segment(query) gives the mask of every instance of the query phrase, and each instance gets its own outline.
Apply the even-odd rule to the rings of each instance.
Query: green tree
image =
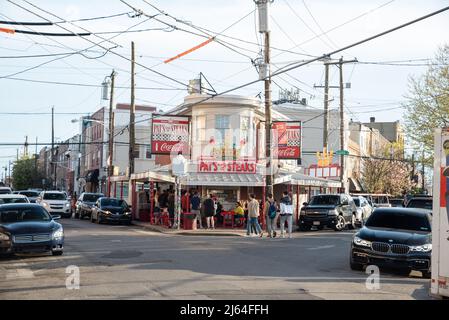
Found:
[[[26,189],[40,186],[41,182],[41,175],[37,173],[36,163],[35,159],[29,158],[21,158],[15,162],[13,171],[12,176],[14,189],[18,190],[22,189]]]
[[[415,146],[426,153],[427,164],[431,164],[432,160],[434,139],[434,129],[440,127],[445,127],[449,126],[449,44],[438,49],[435,57],[429,65],[428,69],[425,74],[419,77],[411,77],[409,81],[409,93],[407,97],[406,111],[404,115],[405,129],[407,136]]]

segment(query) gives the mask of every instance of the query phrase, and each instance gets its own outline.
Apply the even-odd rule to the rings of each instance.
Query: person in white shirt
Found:
[[[292,201],[287,191],[283,191],[283,196],[280,202],[280,219],[281,237],[285,239],[285,222],[287,222],[288,228],[288,234],[289,238],[292,238],[293,208]]]

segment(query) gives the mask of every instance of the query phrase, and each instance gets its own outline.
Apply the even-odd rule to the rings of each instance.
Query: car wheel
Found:
[[[310,226],[303,225],[299,226],[299,231],[309,231],[311,230],[311,226]]]
[[[337,218],[337,221],[334,227],[334,230],[337,231],[341,231],[345,228],[346,224],[346,222],[343,216],[341,215],[340,214]]]
[[[52,251],[52,255],[55,256],[61,256],[63,253],[63,251]]]
[[[348,225],[349,229],[355,229],[356,227],[356,215],[353,213],[352,215],[350,224]]]
[[[358,271],[363,271],[363,264],[353,262],[351,258],[350,262],[350,266],[351,270]]]
[[[430,279],[431,277],[431,272],[429,271],[422,271],[422,277],[426,279]]]

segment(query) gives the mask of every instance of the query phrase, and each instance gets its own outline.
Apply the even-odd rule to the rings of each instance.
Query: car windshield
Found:
[[[41,207],[35,206],[37,207],[11,208],[0,208],[0,222],[5,223],[25,222],[30,221],[48,221],[53,220],[46,210]]]
[[[359,198],[355,198],[353,199],[356,206],[359,207],[360,207],[360,199]]]
[[[432,210],[433,206],[433,200],[431,199],[412,199],[408,202],[407,207],[416,208],[420,208]]]
[[[104,195],[96,194],[85,194],[83,197],[83,201],[90,202],[96,202],[98,198],[102,197]]]
[[[44,193],[43,199],[46,200],[66,200],[67,198],[65,194],[61,193]]]
[[[375,210],[371,216],[368,219],[365,225],[368,227],[375,227],[393,229],[399,229],[417,231],[430,231],[431,227],[428,219],[423,215],[415,215],[402,212],[393,211]]]
[[[310,202],[310,205],[338,205],[340,201],[340,197],[338,196],[314,196]]]
[[[28,197],[36,197],[40,194],[38,192],[32,191],[24,191],[19,193]]]
[[[28,203],[27,199],[23,198],[0,198],[0,204],[18,203]]]
[[[0,189],[0,194],[9,194],[12,192],[8,189]]]
[[[117,207],[126,207],[126,203],[124,200],[114,199],[109,198],[107,199],[102,199],[101,202],[101,206],[106,207],[106,206]]]

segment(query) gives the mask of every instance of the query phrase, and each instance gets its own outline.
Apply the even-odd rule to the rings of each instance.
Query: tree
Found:
[[[400,195],[411,190],[412,184],[410,177],[410,169],[408,164],[404,161],[370,158],[363,161],[362,180],[367,192],[372,193],[386,193],[394,195]]]
[[[421,150],[425,150],[428,165],[432,162],[433,147],[434,141],[434,129],[440,127],[445,127],[449,126],[449,44],[438,49],[434,59],[429,65],[428,69],[424,75],[420,77],[411,77],[409,81],[409,95],[407,98],[408,102],[405,106],[407,111],[404,116],[406,136]]]
[[[38,172],[36,167],[36,163],[35,159],[25,157],[15,161],[14,168],[12,176],[13,181],[13,185],[16,190],[26,189],[40,186],[42,177]]]

